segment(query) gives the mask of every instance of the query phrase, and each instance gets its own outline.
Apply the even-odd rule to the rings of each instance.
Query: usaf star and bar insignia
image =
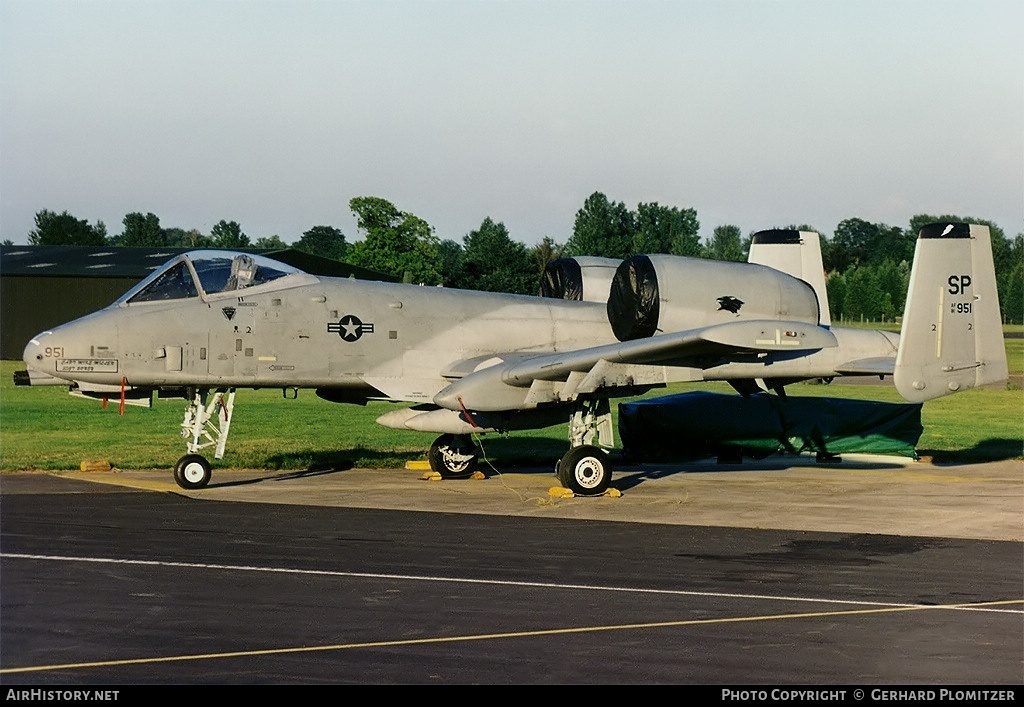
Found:
[[[364,333],[374,333],[374,323],[363,323],[356,315],[348,314],[340,318],[337,323],[327,323],[327,331],[333,333],[338,333],[342,340],[349,342],[353,342],[359,340]]]

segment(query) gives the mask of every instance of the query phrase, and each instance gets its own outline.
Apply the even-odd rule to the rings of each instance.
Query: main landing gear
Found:
[[[217,389],[211,394],[210,389],[201,389],[195,392],[193,399],[185,411],[181,429],[181,436],[187,439],[187,454],[178,460],[174,468],[174,479],[181,488],[191,490],[203,488],[209,483],[212,475],[212,468],[209,461],[198,452],[206,447],[215,446],[214,458],[219,459],[223,457],[233,411],[235,388]]]
[[[439,473],[443,479],[452,479],[469,477],[477,468],[479,458],[472,440],[469,435],[444,434],[437,438],[431,446],[428,455],[431,470]]]
[[[601,447],[613,447],[613,428],[608,399],[582,401],[571,416],[569,426],[570,450],[556,463],[556,476],[563,487],[570,489],[575,495],[592,496],[604,494],[609,487],[612,475],[612,467],[609,456]],[[440,474],[443,479],[456,479],[469,477],[477,468],[479,457],[471,436],[458,434],[443,434],[434,441],[428,454],[431,469]]]
[[[595,446],[583,445],[570,449],[559,461],[556,467],[556,475],[562,486],[569,489],[576,495],[586,496],[603,494],[609,486],[612,474],[612,470],[607,453]]]
[[[591,496],[604,494],[609,487],[612,475],[612,468],[608,454],[601,448],[593,444],[595,437],[602,447],[613,447],[613,427],[608,398],[594,400],[584,400],[571,416],[569,426],[570,449],[556,464],[556,475],[562,486],[569,489],[576,495]]]

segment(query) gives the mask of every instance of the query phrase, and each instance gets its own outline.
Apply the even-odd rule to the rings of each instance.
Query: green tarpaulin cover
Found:
[[[658,460],[693,459],[712,455],[763,458],[776,453],[814,452],[835,455],[846,453],[866,453],[917,457],[916,446],[922,433],[921,404],[876,402],[833,398],[756,395],[746,398],[736,395],[695,391],[687,393],[619,404],[619,434],[626,453],[636,460]]]

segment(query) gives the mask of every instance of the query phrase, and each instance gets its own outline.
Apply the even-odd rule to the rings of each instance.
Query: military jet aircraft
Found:
[[[428,452],[431,467],[447,479],[470,475],[477,465],[476,435],[569,423],[569,451],[554,465],[560,483],[580,496],[605,493],[613,473],[606,449],[614,445],[609,400],[677,382],[728,381],[743,395],[764,389],[783,394],[785,386],[800,380],[861,375],[892,375],[899,393],[914,403],[1006,379],[1007,370],[988,227],[942,222],[920,230],[901,334],[830,326],[817,234],[778,230],[757,234],[748,264],[646,254],[619,262],[590,258],[558,262],[547,275],[544,296],[521,296],[315,276],[264,257],[225,251],[194,251],[175,257],[107,308],[34,337],[23,352],[27,370],[15,373],[16,384],[68,386],[73,395],[120,399],[123,404],[151,404],[154,394],[188,400],[181,427],[187,452],[174,467],[174,480],[185,489],[199,489],[211,480],[211,463],[199,452],[213,445],[215,458],[223,458],[238,388],[313,389],[324,400],[349,403],[383,400],[410,404],[378,417],[383,426],[439,434]]]

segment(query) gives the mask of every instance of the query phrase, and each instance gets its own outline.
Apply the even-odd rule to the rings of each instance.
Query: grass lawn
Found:
[[[106,460],[121,469],[170,468],[186,449],[179,432],[185,401],[155,399],[152,409],[128,407],[124,416],[118,414],[116,400],[104,410],[98,401],[71,398],[64,387],[14,387],[12,373],[24,366],[19,360],[0,362],[0,470],[77,469],[84,460]],[[391,468],[424,458],[435,434],[387,429],[374,423],[378,416],[397,407],[390,403],[372,403],[362,406],[329,403],[316,397],[312,391],[300,391],[297,399],[284,399],[280,390],[238,390],[226,456],[214,466],[233,468],[302,469],[339,465],[369,468]],[[1005,388],[972,390],[925,403],[922,412],[924,431],[917,448],[920,454],[940,461],[965,462],[1024,457],[1024,392],[1019,385],[1024,364],[1024,339],[1006,339],[1012,380]],[[484,452],[491,462],[552,464],[568,447],[566,424],[544,429],[483,437]],[[841,378],[829,385],[797,384],[787,387],[790,396],[819,396],[890,402],[903,402],[891,384],[843,383]],[[726,383],[675,386],[650,393],[647,397],[696,390],[734,392]]]

